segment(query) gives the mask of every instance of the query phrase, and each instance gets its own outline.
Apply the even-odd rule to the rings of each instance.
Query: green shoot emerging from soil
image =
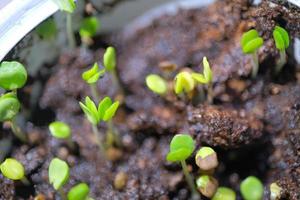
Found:
[[[81,23],[80,27],[79,32],[82,42],[86,45],[91,45],[93,43],[92,39],[96,34],[100,24],[97,18],[95,17],[85,17]]]
[[[89,196],[90,189],[88,185],[85,183],[80,183],[71,188],[67,195],[68,199],[69,200],[91,200],[91,198]]]
[[[289,35],[287,31],[283,28],[279,26],[275,26],[275,28],[273,31],[273,36],[275,43],[276,47],[279,51],[280,53],[280,57],[276,64],[275,74],[276,72],[276,74],[280,73],[280,72],[287,61],[286,60],[286,53],[285,49],[287,49],[289,45]]]
[[[190,136],[186,134],[176,134],[171,141],[170,146],[170,150],[167,156],[167,160],[171,162],[180,162],[187,182],[190,188],[193,195],[194,196],[198,196],[198,195],[193,179],[188,170],[187,165],[185,160],[192,154],[195,148],[195,143],[191,136]]]
[[[6,90],[13,90],[13,91],[17,89],[22,88],[25,84],[27,80],[27,72],[24,66],[20,63],[15,61],[9,62],[5,62],[2,62],[0,66],[0,87],[1,87]]]
[[[219,187],[216,192],[212,199],[213,200],[236,200],[236,194],[232,189],[225,187]]]
[[[209,171],[215,169],[218,165],[218,161],[216,152],[210,147],[203,147],[199,149],[195,157],[195,160],[197,165],[201,170],[205,171]]]
[[[56,122],[52,122],[49,126],[49,129],[52,136],[58,139],[65,139],[67,142],[69,147],[73,150],[75,149],[75,145],[72,140],[71,137],[71,130],[68,124],[58,121],[54,121]]]
[[[213,74],[208,61],[206,57],[204,57],[203,60],[203,74],[199,73],[192,73],[192,77],[198,82],[201,84],[206,84],[208,87],[207,101],[210,103],[212,103],[213,99],[213,92],[212,88]]]
[[[273,183],[271,183],[270,186],[270,200],[279,200],[281,198],[281,194],[282,188],[278,186],[279,185],[275,182]]]
[[[245,200],[262,200],[263,196],[263,192],[264,192],[263,188],[263,184],[261,182],[258,178],[253,176],[249,176],[241,182],[240,189],[242,195]]]
[[[25,185],[29,185],[29,182],[25,176],[25,171],[24,167],[20,162],[13,158],[8,158],[0,165],[0,169],[3,175],[7,178],[11,180],[18,180],[22,181]]]
[[[57,27],[55,21],[54,22],[53,18],[50,18],[46,20],[39,25],[37,27],[35,30],[38,35],[43,39],[46,40],[50,40],[54,38],[57,34]]]
[[[99,65],[96,63],[94,63],[93,67],[90,69],[86,71],[82,74],[82,79],[87,82],[86,83],[90,85],[91,90],[93,98],[96,100],[97,100],[101,97],[100,96],[97,90],[97,82],[105,73],[105,69],[100,70]]]
[[[253,59],[252,78],[255,78],[258,72],[259,66],[258,56],[257,51],[263,44],[263,39],[259,36],[257,31],[254,29],[253,29],[243,34],[241,41],[241,44],[243,53],[247,54],[251,54]]]
[[[178,95],[184,92],[189,94],[190,92],[191,94],[195,87],[195,82],[193,78],[192,77],[191,73],[186,71],[184,71],[179,73],[178,73],[175,78],[175,82],[174,89],[176,94]]]
[[[54,158],[50,163],[48,172],[49,180],[50,184],[52,184],[55,190],[59,192],[61,196],[62,199],[65,200],[66,198],[66,196],[62,188],[68,181],[69,179],[69,168],[68,164],[64,161],[59,159],[60,158]]]
[[[206,197],[211,198],[215,194],[218,187],[218,181],[216,179],[211,176],[205,175],[201,175],[196,181],[197,188],[201,194],[205,196]]]
[[[166,94],[167,90],[167,83],[163,78],[158,75],[154,74],[151,74],[146,77],[146,84],[149,89],[153,92],[157,94],[162,95]]]

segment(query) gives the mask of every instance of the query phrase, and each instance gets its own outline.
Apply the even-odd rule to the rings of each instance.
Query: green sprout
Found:
[[[199,149],[195,157],[195,160],[197,165],[201,170],[208,171],[214,169],[218,166],[218,161],[216,152],[210,147],[203,147]]]
[[[186,134],[176,134],[171,141],[170,146],[170,150],[168,154],[167,155],[166,159],[171,162],[180,162],[182,167],[183,172],[185,176],[187,182],[192,192],[193,196],[198,196],[193,179],[188,170],[187,165],[185,160],[192,154],[195,148],[195,143],[192,137]]]
[[[81,23],[79,31],[80,36],[83,43],[88,45],[93,43],[91,38],[95,36],[99,27],[99,22],[97,18],[95,17],[85,17]]]
[[[195,87],[195,82],[193,78],[192,77],[191,73],[186,71],[184,71],[179,73],[178,73],[175,78],[175,82],[174,89],[176,94],[178,95],[182,93],[182,92],[189,93],[193,91]]]
[[[282,188],[278,186],[279,185],[275,182],[274,182],[270,184],[270,200],[279,200],[281,197]]]
[[[25,185],[29,185],[29,182],[25,175],[25,171],[24,167],[20,162],[13,158],[7,158],[0,166],[0,170],[5,177],[11,180],[18,180],[22,181]]]
[[[67,195],[68,199],[69,200],[91,200],[91,198],[89,196],[90,189],[88,185],[85,183],[80,183],[71,188]]]
[[[55,190],[59,192],[61,196],[62,199],[66,199],[66,195],[63,190],[62,187],[68,182],[69,178],[69,168],[68,164],[64,161],[59,159],[60,158],[53,158],[50,163],[48,172],[49,180],[50,184],[52,184]]]
[[[66,26],[67,36],[70,48],[74,48],[76,44],[74,35],[72,25],[72,14],[75,10],[76,9],[76,5],[74,1],[75,0],[52,0],[59,8],[60,10],[65,12],[67,13],[66,18]]]
[[[73,141],[71,139],[71,130],[68,124],[58,121],[54,121],[56,122],[52,122],[49,126],[49,129],[52,136],[58,139],[65,139],[67,142],[70,148],[73,150],[75,149],[75,145]]]
[[[208,86],[208,90],[207,99],[209,103],[212,103],[213,99],[212,80],[213,82],[213,73],[211,69],[208,61],[206,57],[204,57],[203,60],[203,74],[199,73],[192,73],[192,77],[198,82],[201,84],[207,84]]]
[[[258,32],[254,29],[252,29],[242,35],[241,44],[243,53],[247,54],[251,54],[253,59],[252,78],[255,78],[258,72],[259,64],[257,51],[263,44],[263,39],[259,36]]]
[[[225,187],[219,187],[216,192],[212,199],[213,200],[236,200],[236,194],[232,189]]]
[[[196,184],[198,189],[202,195],[209,198],[214,197],[212,196],[216,193],[218,186],[218,181],[214,178],[211,176],[206,175],[202,175],[196,180]]]
[[[105,73],[105,69],[100,70],[99,67],[100,66],[96,63],[94,63],[93,67],[90,69],[86,71],[82,74],[82,79],[90,86],[93,98],[96,100],[97,100],[101,97],[100,96],[97,90],[97,82]]]
[[[55,38],[55,37],[57,33],[57,27],[55,22],[53,18],[50,18],[46,20],[39,25],[37,27],[35,30],[38,35],[43,39],[45,40],[49,40]]]
[[[263,197],[263,191],[264,193],[263,185],[259,179],[257,177],[253,176],[249,176],[241,182],[240,188],[241,192],[242,195],[245,200],[261,200]]]
[[[275,73],[277,74],[281,71],[283,66],[284,66],[287,61],[286,60],[286,53],[285,49],[287,49],[289,45],[289,35],[287,31],[283,28],[279,26],[275,26],[275,28],[273,31],[273,36],[275,43],[276,47],[279,51],[280,55],[280,59],[277,61],[276,66]]]
[[[167,90],[167,83],[163,78],[158,75],[154,74],[151,74],[146,77],[146,84],[149,89],[153,92],[157,94],[162,95],[166,94]]]
[[[14,61],[9,62],[5,61],[0,64],[0,87],[1,87],[6,90],[15,90],[23,87],[25,84],[27,80],[27,72],[25,68],[21,63]]]

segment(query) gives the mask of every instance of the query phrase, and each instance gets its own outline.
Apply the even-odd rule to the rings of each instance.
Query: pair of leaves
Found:
[[[253,29],[243,34],[241,41],[241,43],[242,49],[245,54],[249,54],[254,53],[257,49],[263,45],[263,39],[259,36],[258,32],[254,29]]]
[[[195,82],[190,72],[184,71],[179,73],[178,73],[175,78],[175,84],[174,89],[176,94],[181,94],[179,93],[185,92],[187,93],[193,90],[195,86]]]
[[[186,160],[193,152],[195,148],[195,143],[193,139],[190,135],[184,134],[176,134],[171,141],[170,146],[170,150],[167,156],[167,160],[173,162]]]
[[[197,81],[203,84],[207,84],[212,82],[213,78],[213,74],[208,61],[206,57],[204,57],[203,60],[203,74],[199,73],[192,73],[192,77]]]
[[[52,184],[55,190],[57,190],[61,188],[62,186],[66,184],[69,179],[69,176],[70,172],[68,164],[64,161],[59,159],[60,158],[54,158],[50,163],[48,171],[49,180],[50,184]]]
[[[69,13],[73,13],[76,8],[76,4],[75,4],[74,0],[52,0],[59,8],[61,10]]]
[[[81,23],[79,33],[82,38],[90,38],[95,36],[99,27],[99,22],[97,18],[95,17],[85,17]]]
[[[6,90],[13,90],[18,89],[24,86],[27,80],[27,72],[24,66],[20,63],[15,61],[8,62],[4,61],[6,62],[2,62],[0,66],[0,87],[1,87]]]
[[[54,122],[53,122],[49,125],[49,129],[52,136],[59,139],[66,139],[70,137],[71,135],[71,130],[68,124],[64,123],[65,122],[56,121]]]
[[[99,123],[101,120],[106,121],[107,121],[111,120],[114,116],[119,106],[119,102],[117,101],[113,103],[111,99],[108,97],[106,97],[99,103],[98,108],[96,106],[94,102],[88,97],[86,97],[85,100],[85,104],[84,104],[81,102],[79,102],[81,108],[90,122],[95,125]]]
[[[18,114],[20,107],[20,103],[15,94],[13,93],[6,93],[0,97],[0,121],[2,122],[11,120]]]
[[[105,74],[105,69],[100,70],[98,64],[96,63],[94,63],[93,67],[90,69],[86,71],[82,74],[82,79],[86,81],[88,84],[92,84],[96,83],[99,79],[101,77]]]
[[[289,36],[287,31],[283,28],[279,26],[275,26],[275,29],[273,31],[273,37],[275,41],[276,48],[280,50],[281,51],[286,49],[287,47],[288,49],[289,43]]]
[[[25,171],[24,167],[20,162],[15,159],[11,158],[7,158],[0,166],[0,169],[3,175],[9,179],[14,180],[20,180],[24,178],[25,176]]]
[[[167,83],[163,78],[158,75],[154,74],[151,74],[146,77],[146,84],[149,89],[155,93],[162,95],[166,93],[167,91]]]

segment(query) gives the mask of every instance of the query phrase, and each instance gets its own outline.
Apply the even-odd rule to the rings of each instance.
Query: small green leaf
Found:
[[[99,26],[99,22],[97,18],[95,17],[87,17],[85,18],[84,18],[80,26],[80,31],[79,29],[80,36],[84,38],[85,37],[90,38],[95,36],[97,32]]]
[[[97,117],[95,117],[93,113],[91,113],[89,109],[86,105],[81,102],[79,102],[79,104],[81,108],[85,114],[87,118],[92,124],[96,125],[98,122]]]
[[[262,200],[263,198],[263,191],[264,193],[263,185],[259,179],[257,177],[253,176],[250,176],[243,180],[240,186],[241,193],[244,199],[247,200]]]
[[[73,13],[76,8],[76,4],[75,4],[74,0],[52,0],[59,8],[61,10],[69,13]]]
[[[170,146],[170,150],[167,156],[167,160],[172,162],[185,160],[186,159],[192,154],[195,148],[195,143],[191,136],[186,134],[176,134],[171,141]]]
[[[50,162],[49,169],[49,180],[50,184],[52,184],[55,190],[57,190],[61,188],[69,179],[69,168],[68,164],[64,161],[57,158],[55,158]]]
[[[251,53],[255,52],[257,49],[263,45],[263,39],[259,37],[257,38],[256,38],[248,42],[243,48],[243,52],[248,54]]]
[[[289,36],[287,31],[283,28],[279,26],[275,26],[275,28],[273,32],[273,37],[275,41],[276,48],[280,50],[284,50],[284,49],[288,48],[289,44]]]
[[[213,77],[209,62],[208,61],[206,57],[204,57],[203,60],[203,65],[204,67],[203,72],[204,76],[207,81],[208,82],[212,82]]]
[[[236,200],[236,194],[232,189],[225,187],[219,187],[216,192],[212,199],[213,200]]]
[[[15,61],[7,62],[5,61],[1,63],[0,68],[0,87],[1,87],[6,90],[12,90],[20,88],[24,86],[27,80],[27,72],[25,68],[21,63]]]
[[[210,147],[201,147],[197,153],[196,155],[196,159],[198,156],[204,159],[204,158],[208,156],[217,153]]]
[[[55,37],[57,33],[57,28],[55,22],[52,18],[50,18],[46,20],[39,25],[37,26],[36,30],[35,30],[38,35],[42,38],[46,40],[48,40]]]
[[[90,69],[86,71],[82,74],[82,79],[86,81],[88,84],[92,84],[96,83],[99,79],[101,77],[105,74],[105,69],[99,70],[99,67],[97,63],[94,63],[93,67]]]
[[[197,73],[192,73],[191,76],[192,74],[192,78],[199,82],[203,84],[207,84],[208,82],[204,76],[203,74]]]
[[[98,122],[101,120],[98,115],[98,111],[96,106],[94,102],[90,99],[91,98],[87,96],[85,99],[85,104],[89,111],[97,121]]]
[[[167,84],[165,80],[158,75],[154,74],[151,74],[146,77],[146,83],[147,87],[155,93],[162,95],[166,93],[167,91]]]
[[[191,73],[187,72],[188,71],[184,71],[179,73],[178,73],[175,78],[175,85],[174,89],[176,94],[179,94],[183,92],[189,92],[193,90],[195,86],[195,83],[193,78],[192,77]]]
[[[242,35],[241,44],[243,48],[247,43],[256,38],[260,36],[259,35],[258,32],[254,29],[252,29],[246,32]]]
[[[69,126],[65,123],[64,122],[56,121],[57,122],[52,122],[49,126],[50,133],[55,137],[59,139],[66,139],[70,137],[71,135],[71,130]]]
[[[107,71],[111,71],[115,69],[116,65],[116,51],[114,47],[108,47],[105,52],[103,58],[103,63],[105,67],[105,68]]]
[[[103,119],[104,116],[106,111],[107,111],[107,110],[112,104],[112,100],[108,97],[106,97],[99,103],[98,108],[98,114],[100,119]]]
[[[119,102],[117,101],[115,102],[106,110],[104,115],[103,117],[103,121],[107,121],[111,120],[114,116],[119,106]]]
[[[11,93],[6,93],[0,97],[0,121],[2,122],[11,120],[18,114],[20,107],[20,103],[15,94]]]
[[[70,189],[70,192],[69,190],[67,197],[68,195],[68,200],[86,200],[88,198],[89,192],[90,191],[89,186],[85,183],[82,183],[78,184]]]
[[[0,169],[3,175],[7,178],[13,180],[20,180],[24,178],[25,171],[24,167],[20,162],[15,159],[11,158],[7,158],[0,166]]]

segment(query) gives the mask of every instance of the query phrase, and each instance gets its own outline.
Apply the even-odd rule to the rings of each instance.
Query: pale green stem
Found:
[[[90,86],[93,98],[94,98],[94,101],[99,101],[100,97],[99,93],[97,89],[97,85],[95,82],[94,84],[90,84]]]
[[[24,176],[20,181],[24,184],[24,185],[29,186],[30,184],[29,180]]]
[[[66,194],[62,188],[59,188],[58,191],[60,195],[62,200],[67,200],[67,198]]]
[[[207,98],[207,102],[210,104],[214,103],[213,102],[213,84],[212,83],[208,83]]]
[[[27,138],[25,134],[22,132],[20,127],[18,126],[16,121],[15,118],[11,120],[11,128],[15,136],[20,140],[25,143],[27,142]]]
[[[192,197],[195,199],[200,199],[200,196],[197,191],[195,187],[195,185],[193,179],[188,170],[185,160],[180,161],[181,163],[182,169],[185,176],[187,182],[189,186],[192,193]]]
[[[76,151],[75,150],[76,146],[75,148],[75,143],[73,142],[71,137],[70,137],[66,139],[67,144],[72,151]]]
[[[280,53],[280,57],[276,64],[275,74],[278,75],[282,69],[283,67],[286,63],[286,54],[285,50],[281,50]]]
[[[113,84],[115,85],[115,88],[116,86],[122,96],[124,95],[124,93],[123,88],[122,88],[118,77],[115,69],[111,71]]]
[[[103,154],[104,152],[104,148],[102,144],[102,142],[99,131],[97,127],[97,125],[93,125],[92,127],[94,135],[95,135],[97,142],[97,143],[99,147],[100,153]]]
[[[121,142],[118,134],[116,130],[115,129],[114,124],[113,126],[113,122],[114,121],[110,120],[107,122],[108,128],[108,134],[112,134],[111,135],[113,139],[113,142],[119,147],[121,146]]]
[[[74,49],[76,45],[75,39],[72,26],[72,15],[71,13],[67,13],[66,20],[66,27],[67,35],[69,46],[70,49]]]
[[[256,78],[258,71],[259,68],[258,55],[256,50],[253,54],[252,52],[253,63],[252,74],[252,78]]]

